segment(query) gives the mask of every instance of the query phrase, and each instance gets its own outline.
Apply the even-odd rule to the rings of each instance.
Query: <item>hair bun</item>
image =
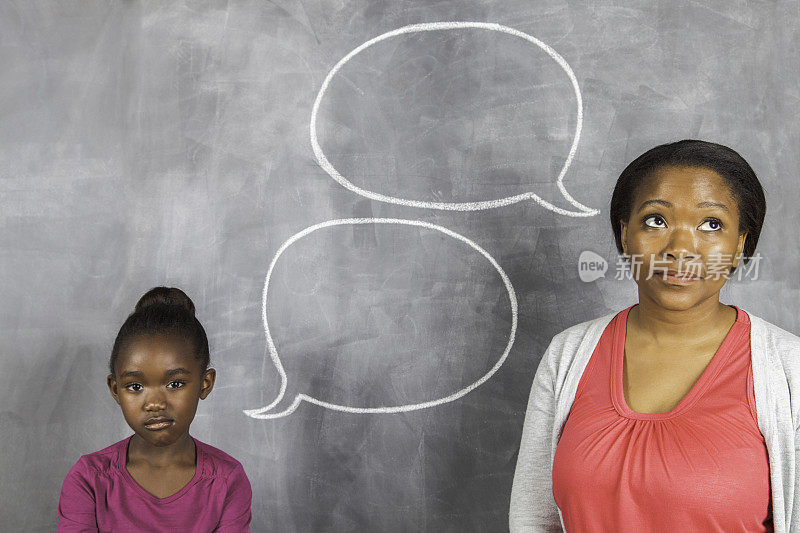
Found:
[[[191,299],[181,290],[177,288],[170,288],[161,286],[152,288],[148,291],[140,298],[135,307],[135,312],[139,312],[153,305],[160,305],[175,306],[183,308],[190,312],[194,317],[195,313],[195,307]]]

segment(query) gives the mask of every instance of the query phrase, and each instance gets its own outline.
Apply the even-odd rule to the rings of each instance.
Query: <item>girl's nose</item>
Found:
[[[161,394],[149,394],[145,399],[144,406],[144,410],[149,411],[155,411],[162,410],[166,408],[166,402],[164,396]]]

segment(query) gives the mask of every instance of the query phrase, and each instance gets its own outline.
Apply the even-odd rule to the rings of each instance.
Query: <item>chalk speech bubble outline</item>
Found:
[[[514,343],[518,319],[518,307],[516,295],[508,276],[492,256],[475,242],[445,227],[423,221],[387,218],[353,218],[331,220],[313,225],[295,234],[283,243],[276,253],[268,269],[262,295],[262,320],[270,356],[280,375],[281,383],[279,392],[275,400],[262,408],[243,410],[246,415],[258,419],[272,419],[286,416],[295,411],[301,402],[305,401],[332,410],[359,414],[376,413],[400,413],[432,407],[453,401],[464,396],[488,380],[504,363]],[[267,315],[268,288],[273,270],[282,253],[298,240],[317,230],[329,227],[345,225],[362,225],[365,224],[395,224],[422,227],[435,230],[465,243],[485,257],[498,272],[508,293],[512,317],[509,339],[501,356],[490,370],[475,382],[445,397],[420,403],[395,406],[367,407],[353,407],[327,402],[302,393],[297,394],[290,406],[284,410],[276,413],[269,413],[283,398],[287,388],[288,378],[279,357],[269,330]]]
[[[583,108],[581,92],[576,78],[571,68],[564,58],[548,45],[533,36],[512,28],[494,23],[472,22],[434,22],[409,25],[387,32],[365,42],[343,57],[329,72],[324,80],[313,105],[310,122],[310,139],[315,156],[320,167],[336,181],[346,188],[364,197],[379,201],[412,207],[459,211],[473,211],[501,207],[529,199],[533,199],[544,207],[562,215],[577,217],[585,217],[597,215],[600,211],[586,206],[573,199],[564,186],[563,179],[575,155],[581,134],[583,117]],[[562,68],[569,78],[575,94],[577,106],[577,116],[575,132],[568,156],[557,178],[557,185],[564,198],[581,211],[569,211],[553,205],[532,192],[525,193],[500,199],[475,202],[429,202],[398,198],[362,189],[343,177],[327,158],[318,141],[316,122],[320,105],[332,79],[343,66],[356,55],[374,44],[399,35],[430,31],[440,31],[454,29],[482,29],[495,31],[521,38],[541,48]]]

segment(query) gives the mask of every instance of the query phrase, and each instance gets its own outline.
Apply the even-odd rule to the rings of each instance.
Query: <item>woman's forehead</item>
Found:
[[[704,202],[723,204],[733,211],[736,207],[735,199],[732,191],[722,176],[712,169],[701,167],[670,167],[657,168],[640,186],[634,199],[634,208],[645,201],[653,199],[661,199],[673,204],[684,204],[692,202],[700,203]]]

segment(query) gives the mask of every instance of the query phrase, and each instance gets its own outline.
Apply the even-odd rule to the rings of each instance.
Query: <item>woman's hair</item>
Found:
[[[210,360],[207,336],[202,326],[195,316],[195,307],[190,298],[179,288],[155,287],[144,294],[136,304],[134,312],[127,317],[116,338],[112,351],[109,363],[111,374],[115,376],[115,366],[118,356],[130,339],[139,336],[172,335],[178,336],[190,341],[194,348],[195,357],[200,363],[202,373],[208,368]]]
[[[754,171],[741,155],[732,149],[719,144],[698,140],[684,140],[654,147],[638,157],[625,168],[620,175],[612,195],[610,207],[610,218],[618,252],[623,255],[620,221],[629,221],[635,195],[640,187],[658,170],[664,167],[697,167],[713,170],[721,176],[729,188],[737,204],[739,215],[739,224],[738,233],[748,232],[742,254],[743,263],[747,264],[755,251],[766,213],[766,202],[762,187]]]

